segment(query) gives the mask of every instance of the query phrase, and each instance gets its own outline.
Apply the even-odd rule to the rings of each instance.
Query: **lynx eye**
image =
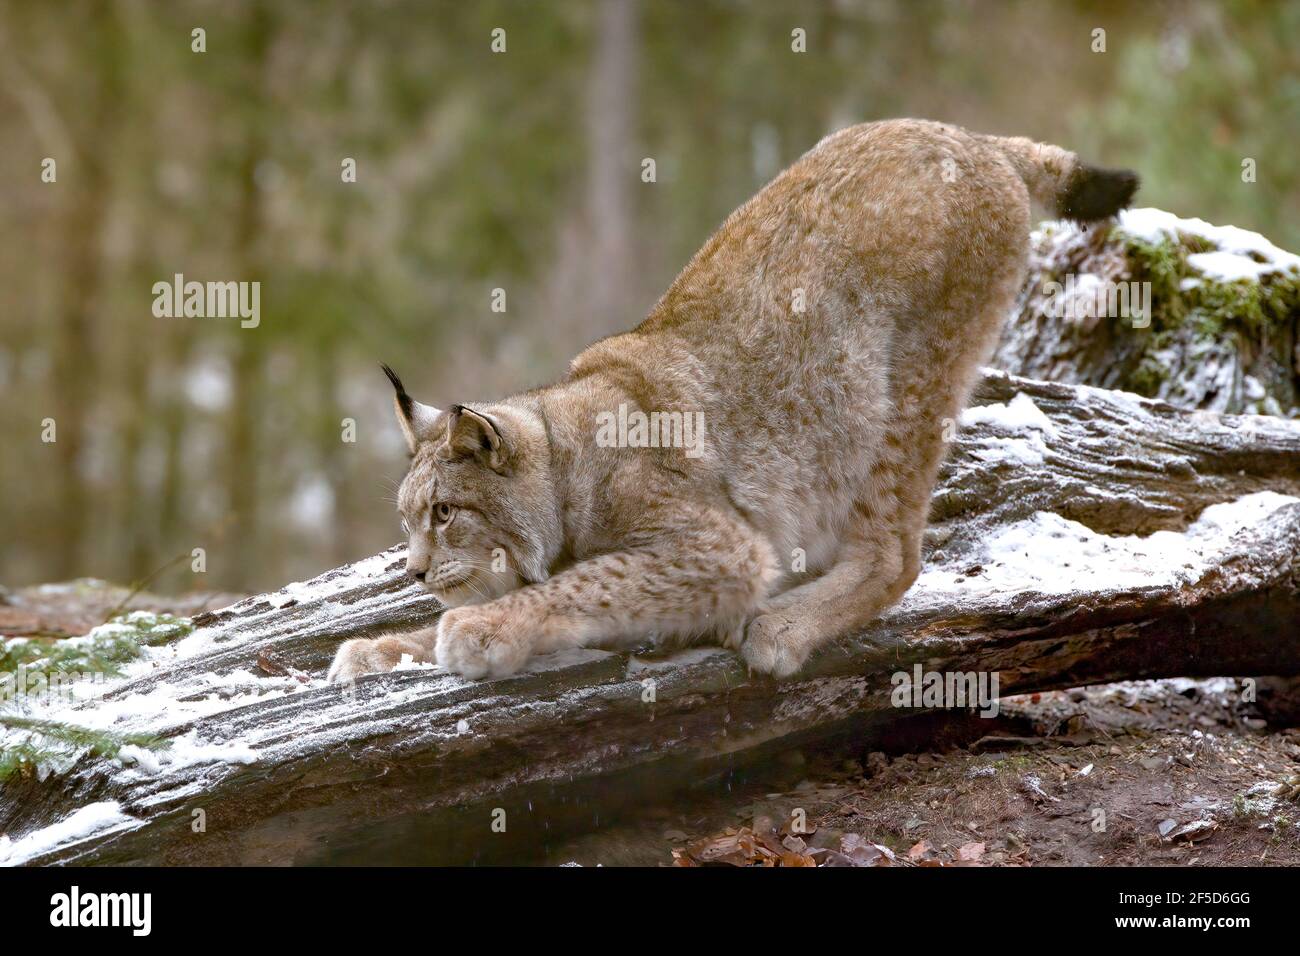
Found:
[[[454,514],[454,507],[446,503],[440,503],[435,506],[434,511],[436,519],[439,524],[445,524],[450,521]]]

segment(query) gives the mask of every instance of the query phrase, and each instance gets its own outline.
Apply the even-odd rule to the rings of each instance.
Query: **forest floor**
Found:
[[[0,634],[6,637],[57,638],[78,636],[105,622],[111,614],[131,610],[143,610],[189,617],[211,609],[222,607],[241,599],[244,595],[216,592],[198,592],[176,596],[163,596],[140,592],[94,579],[79,579],[64,583],[33,586],[10,591],[0,587]]]
[[[899,724],[868,751],[847,742],[788,750],[762,766],[744,768],[611,819],[595,820],[587,832],[539,848],[529,863],[599,865],[1003,865],[1300,865],[1300,707],[1258,709],[1237,679],[1137,681],[1004,698],[997,718],[935,712]],[[117,608],[131,593],[95,581],[0,592],[0,633],[51,639],[84,633]],[[198,594],[174,598],[132,595],[128,607],[186,615],[230,603],[237,595]]]
[[[551,853],[585,865],[631,863],[774,865],[1300,865],[1300,727],[1274,727],[1241,704],[1237,680],[1215,679],[1128,682],[1003,699],[999,717],[955,719],[948,728],[931,721],[934,746],[898,739],[898,749],[860,754],[844,749],[809,754],[788,751],[766,774],[687,807],[653,807],[644,818],[570,842]]]

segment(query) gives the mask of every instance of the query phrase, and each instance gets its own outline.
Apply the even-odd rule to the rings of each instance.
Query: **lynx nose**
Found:
[[[407,575],[414,580],[421,582],[425,582],[426,570],[418,570],[408,567],[407,570]]]

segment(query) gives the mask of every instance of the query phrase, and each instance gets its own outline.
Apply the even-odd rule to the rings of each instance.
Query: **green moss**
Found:
[[[1129,382],[1132,390],[1147,396],[1156,395],[1170,375],[1158,353],[1173,343],[1175,335],[1190,329],[1195,339],[1212,344],[1235,339],[1237,347],[1257,352],[1289,339],[1291,325],[1300,311],[1300,277],[1293,274],[1267,274],[1258,281],[1244,279],[1228,282],[1205,276],[1188,263],[1188,255],[1214,250],[1206,238],[1191,234],[1150,242],[1119,231],[1113,237],[1121,243],[1129,266],[1129,280],[1151,283],[1152,316],[1146,329],[1129,328],[1131,319],[1111,319],[1126,326],[1125,333],[1143,335],[1142,346]],[[1274,397],[1270,407],[1278,407]]]
[[[116,676],[123,665],[140,657],[143,647],[163,645],[191,633],[194,627],[188,619],[142,611],[120,615],[82,637],[51,641],[19,639],[0,641],[0,673],[16,676],[21,668],[25,688],[51,680],[51,675],[77,675]],[[7,731],[0,740],[0,781],[14,774],[35,773],[38,767],[53,765],[85,753],[114,759],[127,744],[154,749],[163,743],[143,735],[120,735],[63,722],[29,717],[22,713],[0,712],[0,729]]]
[[[14,775],[24,776],[34,774],[42,762],[47,763],[57,755],[47,747],[42,747],[29,740],[23,740],[13,744],[6,744],[0,751],[0,782]]]
[[[1020,773],[1032,769],[1037,762],[1031,757],[1024,754],[1012,754],[993,761],[990,765],[998,772]]]
[[[1130,390],[1145,396],[1153,396],[1158,394],[1160,388],[1169,376],[1169,369],[1150,354],[1145,354],[1139,361],[1138,365],[1130,375],[1127,384]]]
[[[1239,822],[1250,819],[1253,814],[1253,809],[1250,803],[1244,794],[1239,793],[1233,796],[1232,807],[1232,817]]]
[[[1167,238],[1155,244],[1120,232],[1119,237],[1129,263],[1133,280],[1151,282],[1153,306],[1151,329],[1155,331],[1176,329],[1190,317],[1207,335],[1218,334],[1233,327],[1255,334],[1291,321],[1300,305],[1300,278],[1292,274],[1267,274],[1260,281],[1246,280],[1227,282],[1202,275],[1187,262],[1187,255],[1210,250],[1208,242],[1202,237],[1184,234],[1177,241]],[[1195,279],[1197,283],[1185,289],[1181,287],[1182,280]]]
[[[157,750],[166,746],[166,741],[144,734],[117,734],[56,721],[35,719],[14,715],[0,714],[0,726],[19,732],[14,741],[0,748],[0,782],[14,774],[24,775],[36,773],[41,764],[49,765],[62,758],[72,757],[82,753],[113,759],[117,757],[123,747],[130,745]]]
[[[139,657],[143,647],[165,644],[189,634],[194,629],[189,619],[143,611],[134,611],[117,617],[82,637],[53,640],[12,639],[0,641],[0,672],[12,673],[23,667],[29,674],[57,672],[93,673],[114,676],[118,674],[122,665]]]
[[[1170,240],[1152,243],[1121,232],[1124,251],[1130,267],[1130,281],[1151,282],[1152,313],[1148,327],[1152,335],[1171,330],[1181,325],[1187,314],[1187,306],[1184,293],[1180,288],[1181,280],[1191,272],[1186,260],[1187,251],[1179,244]]]

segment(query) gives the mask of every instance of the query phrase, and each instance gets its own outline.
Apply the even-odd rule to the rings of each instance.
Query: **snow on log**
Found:
[[[437,601],[406,581],[401,547],[196,618],[194,633],[146,652],[90,698],[31,703],[29,715],[164,744],[123,746],[112,758],[85,751],[39,775],[11,775],[0,790],[0,863],[184,863],[467,862],[491,853],[490,814],[504,809],[511,840],[533,840],[652,792],[807,739],[848,731],[862,734],[909,713],[891,706],[892,675],[918,664],[927,671],[996,672],[1003,694],[1114,680],[1186,675],[1293,674],[1300,670],[1300,422],[1260,416],[1208,416],[1116,391],[1046,383],[988,372],[963,418],[935,498],[924,572],[902,602],[863,632],[833,643],[794,679],[781,683],[748,674],[734,654],[710,646],[670,653],[587,650],[539,658],[522,675],[473,683],[428,666],[409,666],[338,687],[322,680],[334,649],[346,638],[429,623],[438,613]]]

